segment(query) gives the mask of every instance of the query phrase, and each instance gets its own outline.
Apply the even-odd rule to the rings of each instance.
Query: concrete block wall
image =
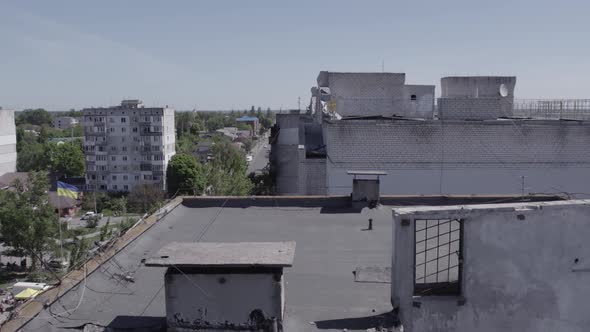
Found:
[[[435,85],[404,85],[404,103],[403,114],[398,114],[406,117],[417,118],[432,119],[434,116],[434,103]],[[414,95],[415,100],[412,99]]]
[[[443,77],[441,80],[441,98],[438,102],[439,114],[444,112],[447,119],[495,119],[502,116],[512,116],[513,112],[514,94],[516,82],[516,77],[508,76],[467,76],[463,77]],[[504,87],[506,95],[502,96],[499,91]]]
[[[297,145],[283,145],[279,147],[273,147],[273,161],[272,168],[276,175],[275,190],[278,195],[294,195],[298,194],[299,184],[299,150]]]
[[[473,98],[462,97],[460,98],[438,98],[438,112],[439,118],[448,120],[452,119],[463,120],[486,120],[495,119],[512,115],[511,108],[511,104],[507,101],[499,97]]]
[[[520,331],[527,332],[550,331],[564,331],[577,332],[588,331],[589,321],[586,302],[590,295],[590,285],[588,281],[590,249],[586,242],[590,235],[590,207],[586,201],[558,201],[558,202],[411,208],[394,209],[393,246],[392,302],[398,307],[403,330],[408,332],[469,331]],[[461,294],[457,296],[413,296],[414,283],[415,238],[414,219],[447,219],[451,218],[463,219],[462,250],[463,266]],[[407,226],[402,225],[402,219],[411,221]]]
[[[404,96],[404,90],[405,74],[401,73],[338,73],[321,71],[317,79],[318,87],[330,87],[331,101],[335,102],[336,106],[335,111],[342,116],[390,115],[393,115],[395,109],[399,109]]]
[[[16,172],[17,159],[16,144],[16,138],[15,115],[13,110],[0,109],[0,175],[11,172]]]
[[[326,159],[302,159],[299,164],[299,168],[298,193],[301,195],[326,195]]]
[[[467,97],[471,98],[492,97],[499,97],[500,86],[503,85],[507,88],[508,93],[506,98],[513,99],[516,82],[516,77],[512,76],[455,76],[451,77],[445,77],[441,78],[441,98],[458,98]]]
[[[379,170],[388,172],[387,176],[381,177],[381,194],[519,194],[523,191],[522,176],[524,176],[524,192],[555,192],[559,191],[583,193],[588,191],[586,182],[580,180],[590,178],[590,122],[528,121],[517,121],[509,120],[472,122],[468,121],[393,121],[356,120],[324,123],[324,137],[327,147],[327,194],[350,194],[352,189],[352,178],[346,174],[346,170]]]

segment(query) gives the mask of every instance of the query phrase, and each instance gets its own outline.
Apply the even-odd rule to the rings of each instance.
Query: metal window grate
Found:
[[[460,295],[461,284],[462,254],[462,228],[463,220],[457,219],[414,219],[415,231],[415,270],[414,295]]]

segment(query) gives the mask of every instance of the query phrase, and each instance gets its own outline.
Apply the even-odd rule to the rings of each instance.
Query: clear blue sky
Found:
[[[303,105],[309,102],[309,91],[320,70],[345,71],[381,71],[382,60],[386,71],[405,72],[408,84],[438,84],[444,75],[518,75],[516,95],[523,98],[590,98],[590,1],[476,1],[344,1],[340,0],[302,1],[120,1],[0,1],[0,105],[12,108],[44,107],[53,110],[114,105],[124,98],[138,98],[151,105],[169,105],[179,109],[241,109],[253,105],[276,108],[295,108],[300,95]]]

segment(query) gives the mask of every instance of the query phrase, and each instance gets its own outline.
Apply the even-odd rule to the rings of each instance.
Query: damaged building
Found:
[[[590,322],[585,304],[590,292],[590,247],[586,244],[590,233],[590,206],[587,200],[458,206],[393,208],[392,303],[405,332],[464,331],[559,331],[580,332],[589,330]]]
[[[342,195],[352,191],[349,170],[378,171],[388,172],[381,179],[381,193],[386,194],[512,194],[561,192],[576,193],[585,192],[585,184],[579,180],[590,176],[590,100],[515,100],[516,77],[506,76],[445,77],[441,79],[441,96],[434,105],[434,85],[405,85],[405,74],[385,73],[342,73],[320,72],[307,112],[278,113],[276,124],[271,134],[271,169],[275,179],[275,192],[280,195]]]

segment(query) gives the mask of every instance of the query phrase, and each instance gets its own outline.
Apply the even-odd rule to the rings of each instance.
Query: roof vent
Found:
[[[353,176],[353,180],[352,203],[365,202],[370,206],[374,206],[380,201],[380,177],[388,174],[382,171],[347,171],[347,174]]]

